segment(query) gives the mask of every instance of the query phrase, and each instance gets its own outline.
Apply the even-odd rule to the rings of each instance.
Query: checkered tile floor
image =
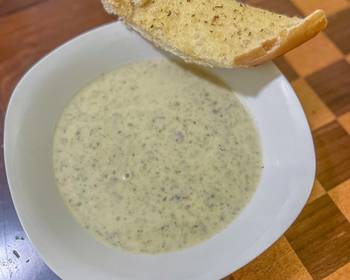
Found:
[[[269,249],[255,260],[226,279],[234,280],[251,280],[312,279],[345,280],[350,279],[350,99],[350,0],[252,0],[244,2],[290,15],[306,15],[318,8],[324,9],[329,17],[329,27],[314,39],[281,58],[276,59],[275,63],[287,77],[292,84],[303,106],[312,129],[317,155],[317,179],[314,185],[312,194],[307,205],[297,220],[287,232]]]

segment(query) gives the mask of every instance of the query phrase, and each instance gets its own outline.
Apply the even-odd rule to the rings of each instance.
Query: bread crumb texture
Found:
[[[285,16],[230,0],[157,0],[141,1],[143,5],[135,5],[131,2],[126,0],[104,0],[105,7],[111,4],[115,8],[114,12],[123,18],[130,25],[147,38],[166,49],[185,58],[189,57],[195,61],[204,61],[208,64],[223,66],[232,66],[236,58],[250,50],[256,49],[264,42],[277,38],[279,34],[296,26],[304,20],[300,18]]]

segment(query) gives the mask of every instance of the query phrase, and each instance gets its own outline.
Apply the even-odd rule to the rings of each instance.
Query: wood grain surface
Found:
[[[350,0],[249,0],[243,2],[290,15],[305,15],[318,8],[323,8],[329,16],[329,28],[313,40],[275,61],[294,87],[307,115],[313,134],[317,157],[317,177],[312,194],[304,210],[295,222],[277,242],[252,262],[226,278],[233,280],[263,280],[267,279],[298,280],[311,279],[344,280],[350,279],[350,27]],[[39,59],[64,42],[85,31],[114,20],[104,12],[98,0],[0,0],[0,129],[2,142],[4,116],[11,93],[21,76]],[[43,262],[31,245],[21,227],[12,204],[5,174],[3,159],[1,152],[0,167],[0,279],[21,279],[49,280],[58,278]]]

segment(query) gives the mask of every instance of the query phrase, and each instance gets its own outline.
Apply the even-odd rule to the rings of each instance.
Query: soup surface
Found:
[[[81,90],[64,110],[56,129],[53,148],[53,166],[58,187],[65,202],[77,221],[99,240],[112,246],[139,253],[161,253],[188,247],[207,239],[228,226],[253,195],[260,176],[262,165],[259,138],[253,121],[234,93],[218,80],[167,60],[153,60],[124,66],[111,73],[104,74]]]

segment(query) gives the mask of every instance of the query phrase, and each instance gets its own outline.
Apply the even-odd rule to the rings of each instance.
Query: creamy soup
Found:
[[[76,220],[99,240],[115,247],[139,253],[161,253],[189,247],[207,239],[227,227],[252,197],[260,176],[262,165],[259,138],[253,121],[232,90],[217,80],[167,60],[153,60],[124,66],[110,73],[104,74],[81,90],[77,94],[63,112],[56,129],[53,148],[53,165],[58,187],[63,198]]]

